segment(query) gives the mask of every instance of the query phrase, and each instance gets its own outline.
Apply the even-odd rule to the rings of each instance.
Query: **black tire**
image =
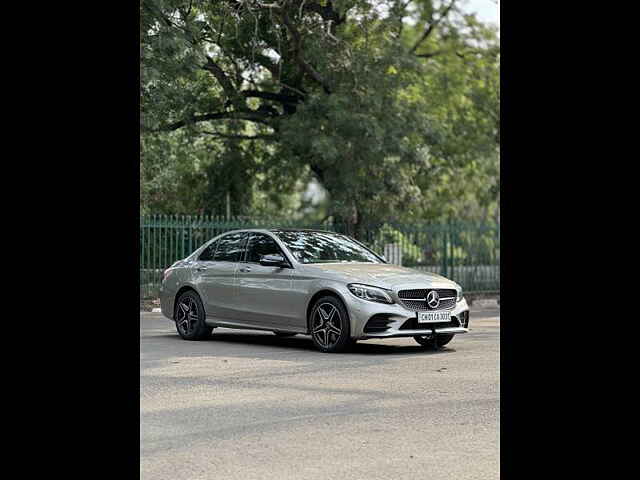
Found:
[[[355,342],[350,336],[350,323],[347,311],[341,300],[333,296],[320,297],[314,304],[309,319],[309,328],[313,343],[321,352],[332,353],[343,352],[350,348]]]
[[[205,322],[205,310],[199,295],[194,291],[190,290],[181,294],[176,302],[174,313],[174,320],[176,324],[176,328],[182,339],[189,340],[201,340],[210,337],[213,327],[207,326]]]
[[[297,335],[297,333],[289,332],[283,332],[275,331],[274,334],[279,337],[292,337],[296,335]]]
[[[424,347],[433,348],[434,344],[432,336],[414,336],[415,341]],[[455,335],[453,334],[440,334],[436,336],[437,346],[440,347],[447,345],[451,341]]]

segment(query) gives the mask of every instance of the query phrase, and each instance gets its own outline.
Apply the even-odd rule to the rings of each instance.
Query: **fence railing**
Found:
[[[498,292],[500,288],[500,224],[459,223],[431,224],[385,222],[358,229],[358,240],[385,256],[389,262],[423,271],[435,272],[456,281],[468,292]],[[347,233],[346,226],[327,222],[319,224],[303,224],[293,221],[242,219],[227,220],[219,217],[149,215],[140,217],[140,298],[155,298],[165,269],[177,260],[184,258],[208,240],[219,234],[235,229],[256,228],[293,227],[321,229]]]

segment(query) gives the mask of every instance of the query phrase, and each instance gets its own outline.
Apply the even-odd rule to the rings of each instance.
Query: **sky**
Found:
[[[486,22],[490,22],[498,26],[500,25],[499,0],[467,0],[466,2],[462,3],[461,8],[469,12],[475,12],[480,20]]]

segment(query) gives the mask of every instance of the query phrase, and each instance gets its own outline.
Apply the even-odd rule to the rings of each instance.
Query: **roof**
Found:
[[[314,229],[294,228],[240,228],[242,229],[237,229],[223,232],[215,237],[218,237],[229,233],[250,232],[258,232],[263,233],[268,232],[272,233],[283,232],[300,232],[319,233],[323,233],[340,235],[340,233],[335,231]]]
[[[311,229],[295,228],[274,228],[268,230],[273,233],[282,232],[297,232],[318,233],[338,235],[342,235],[338,232],[327,230]]]

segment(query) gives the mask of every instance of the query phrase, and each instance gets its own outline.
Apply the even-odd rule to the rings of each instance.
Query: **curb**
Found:
[[[470,302],[468,302],[470,307],[491,308],[500,308],[499,299],[476,299],[478,300],[473,300]]]
[[[145,309],[147,310],[142,309],[140,310],[140,314],[157,313],[161,313],[161,309],[159,308],[155,308],[151,309]]]
[[[476,299],[472,298],[468,298],[467,302],[470,308],[500,308],[499,298],[478,298]],[[141,310],[141,312],[152,313],[161,313],[161,308],[154,307],[156,308]]]
[[[480,307],[480,309],[487,308],[498,308],[499,310],[499,305],[496,300],[480,300],[482,301],[477,301],[468,307],[471,309]],[[161,308],[152,308],[154,309],[139,312],[142,313],[161,313]]]

